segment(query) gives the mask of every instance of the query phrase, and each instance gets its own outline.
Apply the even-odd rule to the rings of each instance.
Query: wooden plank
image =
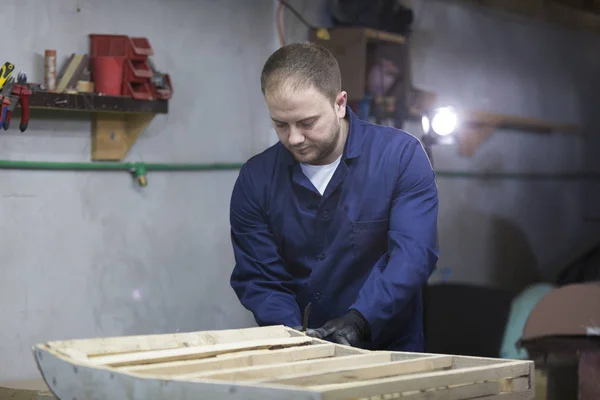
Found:
[[[208,345],[212,345],[262,339],[291,337],[289,332],[284,326],[279,326],[257,327],[238,329],[216,330],[209,331],[143,335],[66,340],[62,341],[47,341],[44,346],[55,349],[73,349],[84,354],[88,357],[92,357],[143,351],[170,349]]]
[[[240,352],[249,350],[266,349],[281,347],[289,347],[310,344],[314,338],[306,337],[298,337],[296,338],[288,338],[259,340],[209,346],[203,346],[174,349],[160,350],[105,356],[94,357],[89,359],[90,364],[116,367],[121,366],[147,364],[170,361],[178,361],[211,357],[221,354]]]
[[[479,398],[489,398],[487,396],[495,395],[500,393],[500,386],[498,382],[491,381],[489,382],[484,382],[469,384],[446,388],[436,388],[423,391],[419,391],[400,393],[391,393],[378,396],[381,400],[399,398],[407,400],[461,400]],[[374,400],[373,397],[369,397],[360,399],[369,400]]]
[[[375,353],[345,356],[316,360],[312,359],[304,361],[287,363],[283,363],[265,366],[253,367],[244,367],[228,369],[220,371],[213,371],[200,374],[194,374],[187,376],[178,376],[178,379],[185,379],[191,377],[204,379],[204,378],[234,381],[247,380],[251,380],[255,382],[269,382],[270,380],[277,381],[274,378],[286,375],[309,373],[324,374],[332,370],[338,370],[348,366],[368,365],[376,363],[385,363],[391,361],[390,353],[382,352]]]
[[[452,363],[452,356],[438,356],[420,359],[391,362],[380,362],[367,365],[352,366],[352,364],[344,364],[347,366],[330,371],[318,371],[290,376],[284,376],[274,379],[266,379],[257,382],[301,386],[312,386],[342,384],[342,383],[376,379],[428,371],[433,371],[451,367]]]
[[[496,365],[513,362],[513,360],[492,358],[488,357],[472,356],[456,355],[452,355],[453,359],[453,369],[462,368],[492,365]],[[445,354],[429,353],[420,353],[404,352],[392,351],[392,361],[400,361],[402,360],[436,356],[446,356]]]
[[[376,379],[371,381],[325,385],[316,385],[307,387],[308,389],[323,392],[323,400],[336,400],[345,399],[350,396],[357,397],[366,397],[386,393],[407,392],[417,390],[423,390],[433,387],[448,386],[464,383],[506,379],[529,375],[530,371],[530,364],[518,361],[502,364],[467,368],[438,372],[423,373],[405,376]]]
[[[224,371],[236,368],[255,366],[265,366],[275,364],[297,362],[307,360],[334,357],[335,353],[335,346],[332,344],[317,344],[315,345],[273,350],[260,350],[248,351],[240,354],[236,353],[221,355],[208,359],[179,361],[146,365],[141,365],[119,368],[119,371],[135,373],[136,374],[151,375],[172,376],[178,375],[179,379],[185,378],[185,375],[195,376],[203,372],[210,371],[215,374]]]

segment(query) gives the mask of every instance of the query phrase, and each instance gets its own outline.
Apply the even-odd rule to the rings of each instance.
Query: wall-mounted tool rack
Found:
[[[156,114],[168,114],[168,100],[157,99],[153,100],[142,100],[121,96],[107,96],[94,93],[57,93],[34,90],[30,98],[30,109],[65,111],[81,111],[91,113],[92,125],[92,142],[91,159],[95,161],[122,161],[137,139],[152,120]]]

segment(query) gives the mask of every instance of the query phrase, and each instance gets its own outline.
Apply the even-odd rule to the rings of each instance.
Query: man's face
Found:
[[[280,141],[293,155],[299,162],[318,165],[333,162],[338,157],[334,153],[339,148],[341,139],[340,122],[345,116],[346,92],[339,93],[334,104],[316,89],[312,87],[294,90],[285,88],[277,89],[272,93],[267,92],[265,97],[272,121]]]

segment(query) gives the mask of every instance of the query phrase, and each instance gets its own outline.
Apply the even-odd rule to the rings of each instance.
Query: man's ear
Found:
[[[336,96],[335,105],[337,117],[341,119],[345,117],[346,113],[347,96],[347,92],[343,91],[342,91]]]

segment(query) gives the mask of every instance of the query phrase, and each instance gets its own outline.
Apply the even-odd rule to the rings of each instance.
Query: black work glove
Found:
[[[368,323],[362,314],[352,308],[347,314],[329,321],[320,328],[316,329],[308,329],[305,335],[317,338],[331,341],[335,343],[352,346],[356,346],[360,343],[367,340],[370,334],[370,328]]]

